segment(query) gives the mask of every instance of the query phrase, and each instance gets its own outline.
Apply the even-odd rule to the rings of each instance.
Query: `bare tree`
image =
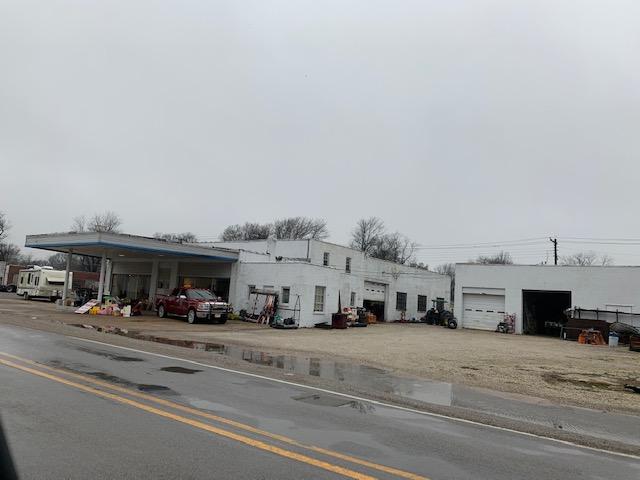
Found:
[[[44,259],[40,259],[34,258],[29,254],[22,254],[17,258],[16,263],[23,265],[37,265],[41,266],[44,265],[48,265],[48,260]]]
[[[444,263],[436,267],[436,272],[443,275],[447,275],[451,277],[450,292],[450,301],[452,302],[454,301],[455,285],[455,263]]]
[[[48,265],[52,266],[55,270],[62,270],[66,269],[66,264],[67,254],[63,253],[57,253],[48,257],[47,261]]]
[[[417,247],[417,243],[412,241],[407,237],[398,233],[392,234],[399,239],[398,247],[399,246],[397,259],[396,261],[401,264],[406,264],[415,261],[415,252]]]
[[[11,225],[7,218],[5,213],[1,212],[0,213],[0,242],[4,241],[7,238],[9,229],[11,228]]]
[[[281,219],[276,220],[273,225],[273,233],[276,239],[287,239],[291,240],[300,239],[312,239],[319,240],[326,239],[329,235],[326,221],[322,219],[314,219],[306,217],[302,217],[298,216]]]
[[[18,263],[21,256],[20,249],[17,245],[5,242],[5,240],[8,236],[8,232],[12,226],[4,212],[0,212],[0,261]]]
[[[398,232],[392,233],[386,233],[384,222],[378,217],[361,218],[357,223],[355,228],[352,232],[352,238],[350,243],[350,247],[361,251],[370,256],[402,264],[416,264],[415,259],[415,252],[417,244]]]
[[[119,233],[122,222],[121,219],[115,212],[109,211],[102,213],[95,213],[89,218],[83,215],[73,218],[72,230],[78,232],[106,232]]]
[[[417,262],[413,261],[409,263],[409,266],[416,268],[425,270],[429,270],[429,265],[424,263],[425,262]]]
[[[196,243],[198,240],[196,235],[190,232],[174,233],[164,233],[156,232],[154,235],[155,238],[165,240],[172,242],[181,243]]]
[[[453,263],[443,263],[445,264],[438,265],[435,270],[438,273],[444,275],[448,275],[452,277],[455,277],[455,264]]]
[[[613,258],[606,254],[604,254],[600,257],[599,262],[601,266],[610,266],[614,264]]]
[[[62,270],[66,269],[66,263],[68,254],[62,253],[57,253],[48,257],[46,261],[48,265],[52,266],[55,270]],[[70,267],[72,271],[80,270],[81,271],[85,271],[86,261],[84,265],[81,256],[76,255],[72,255],[71,260]],[[96,259],[96,264],[99,269],[99,259]]]
[[[379,217],[371,217],[361,219],[357,222],[356,226],[352,233],[352,239],[350,243],[350,247],[363,252],[366,254],[372,254],[373,251],[380,242],[381,238],[385,232],[384,222]]]
[[[509,264],[513,264],[513,260],[511,255],[509,252],[501,251],[495,255],[485,256],[478,256],[474,263],[485,264],[503,264],[501,265]]]
[[[613,264],[613,259],[606,254],[599,257],[597,253],[592,251],[588,251],[586,252],[580,252],[570,255],[561,257],[561,264],[571,266],[589,266],[596,265],[607,266]]]
[[[405,264],[414,261],[417,244],[407,237],[397,232],[395,233],[382,235],[378,240],[369,254],[376,258],[387,260],[401,264]]]
[[[272,230],[272,224],[245,223],[243,227],[245,239],[248,240],[259,240],[269,238],[271,234]]]
[[[16,244],[0,243],[0,261],[7,261],[5,262],[21,265],[47,265],[48,261],[44,259],[35,259],[29,254],[22,254],[20,249]]]
[[[0,261],[5,261],[9,263],[20,263],[19,261],[21,256],[20,249],[17,245],[13,244],[0,242]]]
[[[272,230],[272,224],[263,224],[246,222],[244,225],[232,225],[227,227],[223,232],[221,236],[222,241],[253,240],[257,240],[266,239],[270,237]]]
[[[242,226],[238,224],[234,225],[231,225],[225,228],[225,229],[219,238],[223,241],[230,241],[243,240],[243,233]]]
[[[8,232],[11,227],[10,223],[5,213],[0,212],[0,261],[13,262],[17,263],[17,261],[20,256],[20,248],[16,245],[3,242],[8,236]]]
[[[121,218],[114,212],[110,211],[106,211],[102,213],[94,213],[90,218],[83,215],[74,218],[73,223],[71,227],[72,231],[79,232],[104,232],[119,233],[122,222]],[[72,264],[77,265],[80,270],[94,272],[99,271],[101,259],[88,256],[77,256],[77,262],[72,259]]]
[[[80,233],[88,231],[87,226],[87,221],[86,216],[82,215],[73,218],[73,222],[71,226],[71,231]]]

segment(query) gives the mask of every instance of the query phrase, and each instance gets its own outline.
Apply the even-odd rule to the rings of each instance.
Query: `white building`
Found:
[[[463,328],[494,330],[505,314],[516,314],[516,333],[544,334],[545,322],[554,323],[566,309],[575,307],[613,312],[640,313],[640,267],[613,266],[605,267],[550,266],[457,264],[455,283],[455,315]],[[611,321],[616,317],[612,314],[602,314],[599,319]]]
[[[300,299],[300,326],[310,327],[318,323],[331,321],[331,314],[337,312],[339,294],[343,306],[363,306],[376,313],[381,321],[399,320],[404,313],[405,319],[418,318],[424,315],[432,300],[450,298],[450,278],[427,270],[402,265],[369,257],[356,250],[326,242],[313,240],[265,240],[242,242],[216,242],[205,244],[180,244],[151,238],[111,233],[65,233],[27,236],[25,246],[61,252],[104,257],[104,292],[138,298],[168,293],[177,286],[186,284],[198,287],[213,288],[217,293],[230,301],[236,311],[243,309],[251,310],[250,292],[255,289],[278,292],[282,317],[291,316],[296,299]]]
[[[232,276],[231,300],[235,308],[248,308],[249,291],[253,288],[273,290],[280,293],[280,302],[283,307],[293,307],[299,295],[301,306],[301,326],[309,326],[331,320],[331,314],[338,310],[338,293],[343,306],[363,307],[375,312],[380,320],[391,321],[400,319],[403,311],[406,319],[424,316],[431,300],[449,298],[450,278],[427,270],[402,265],[369,257],[359,251],[327,242],[312,240],[264,240],[260,241],[215,243],[214,246],[238,250],[240,255]]]

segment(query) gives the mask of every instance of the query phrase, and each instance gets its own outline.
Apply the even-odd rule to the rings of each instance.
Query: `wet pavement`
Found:
[[[99,327],[82,324],[76,324],[72,326],[92,329],[136,339],[171,345],[228,356],[228,357],[250,363],[275,368],[287,373],[313,376],[342,382],[369,390],[406,397],[415,400],[438,405],[449,406],[453,405],[453,385],[445,382],[419,380],[396,376],[381,368],[314,357],[290,355],[275,355],[251,348],[192,340],[183,340],[151,335],[114,327]]]
[[[639,478],[640,461],[503,430],[424,415],[256,377],[140,352],[133,352],[72,337],[0,325],[0,351],[32,360],[40,364],[81,374],[152,395],[278,435],[284,435],[301,442],[436,479],[573,479],[618,479]],[[0,365],[0,407],[18,465],[28,478],[138,478],[149,476],[161,478],[338,478],[323,471],[243,446],[226,439],[104,399]],[[364,373],[322,362],[297,362],[289,368],[312,369],[319,375],[340,375],[346,381]],[[381,370],[382,384],[395,385]],[[274,362],[283,368],[291,362],[284,358]],[[375,471],[375,478],[398,478]],[[458,401],[455,387],[450,396],[453,402]],[[121,356],[140,359],[122,361]]]
[[[640,417],[577,407],[556,405],[546,400],[442,382],[398,376],[384,369],[358,364],[301,355],[277,355],[251,348],[192,340],[183,340],[151,335],[114,327],[99,327],[77,324],[77,326],[138,339],[218,354],[253,364],[271,367],[289,374],[307,375],[333,381],[339,381],[362,390],[396,396],[427,404],[451,407],[459,407],[490,415],[587,436],[623,443],[640,447]]]

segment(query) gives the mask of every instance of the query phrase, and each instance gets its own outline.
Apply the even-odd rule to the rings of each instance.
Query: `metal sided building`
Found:
[[[455,315],[463,328],[494,330],[505,314],[514,314],[516,318],[515,327],[516,333],[535,334],[544,334],[547,326],[561,321],[565,310],[571,308],[590,309],[603,312],[601,319],[613,322],[614,316],[610,313],[608,319],[606,312],[640,313],[640,267],[624,266],[577,266],[457,264],[455,282]]]

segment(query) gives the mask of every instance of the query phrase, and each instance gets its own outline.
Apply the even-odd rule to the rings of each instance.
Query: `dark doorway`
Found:
[[[215,294],[220,297],[225,301],[228,302],[229,300],[230,278],[216,278],[214,286]]]
[[[559,336],[561,327],[566,324],[567,320],[564,311],[571,307],[571,291],[551,291],[523,290],[523,334],[538,335]]]
[[[367,300],[363,300],[363,305],[364,309],[376,315],[377,321],[384,321],[385,302],[381,301],[371,300]]]

